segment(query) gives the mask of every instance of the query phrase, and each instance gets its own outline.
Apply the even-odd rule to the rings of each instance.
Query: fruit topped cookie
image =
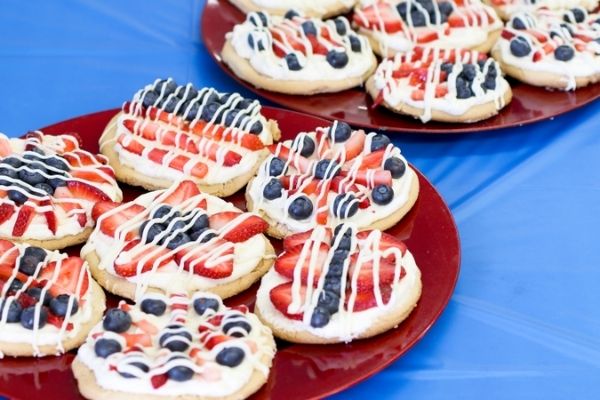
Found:
[[[487,4],[491,5],[504,20],[508,20],[514,14],[518,12],[535,11],[539,9],[564,10],[579,7],[591,11],[595,10],[599,4],[599,0],[484,0]]]
[[[228,308],[213,294],[198,292],[190,296],[178,294],[167,295],[157,294],[147,294],[134,306],[121,302],[118,307],[108,310],[102,322],[93,329],[84,345],[80,348],[72,366],[80,390],[83,396],[90,399],[185,399],[189,400],[224,399],[240,399],[248,397],[266,382],[275,352],[275,343],[271,332],[244,306]]]
[[[600,81],[600,31],[599,26],[600,14],[590,14],[583,8],[575,8],[567,10],[554,11],[543,9],[533,13],[515,13],[508,22],[492,52],[493,56],[499,61],[504,71],[510,76],[532,85],[563,90],[572,90]]]
[[[337,92],[361,85],[376,68],[376,59],[366,38],[356,34],[351,28],[347,19],[342,17],[327,21],[304,17],[291,10],[284,17],[270,16],[264,12],[256,12],[248,14],[244,22],[235,26],[232,32],[228,34],[221,55],[222,59],[237,76],[259,88],[284,93],[306,95],[327,92]]]
[[[230,0],[230,2],[246,13],[260,11],[264,11],[274,15],[284,15],[290,10],[296,10],[307,16],[326,18],[346,13],[351,10],[353,6],[357,3],[357,0]]]
[[[502,22],[491,7],[484,5],[478,0],[363,0],[355,9],[353,24],[358,27],[358,32],[367,35],[376,53],[383,56],[390,56],[399,52],[409,51],[415,46],[426,46],[444,48],[464,48],[484,52],[488,52],[496,40],[502,27]]]
[[[211,291],[223,297],[228,297],[243,291],[262,276],[273,263],[274,249],[263,234],[268,225],[263,219],[252,213],[244,213],[231,204],[217,197],[200,192],[194,182],[188,180],[176,184],[170,188],[145,194],[130,202],[119,204],[108,202],[98,202],[92,211],[98,225],[81,252],[90,265],[92,274],[106,290],[127,298],[136,299],[147,291],[190,293],[199,290]]]
[[[334,227],[341,222],[352,222],[361,229],[374,228],[386,229],[396,224],[411,208],[416,201],[419,189],[418,176],[386,135],[355,130],[343,122],[334,122],[332,126],[298,134],[294,140],[290,140],[271,146],[272,156],[266,159],[259,169],[257,176],[248,185],[246,195],[248,209],[258,213],[270,224],[268,234],[278,238],[283,238],[292,233],[305,231],[320,225]]]
[[[235,93],[220,93],[211,88],[197,89],[190,84],[180,86],[171,79],[156,81],[136,93],[131,102],[125,103],[121,112],[109,122],[100,140],[100,149],[108,158],[119,180],[151,190],[167,188],[174,182],[184,179],[192,179],[204,192],[222,196],[230,196],[245,185],[267,153],[265,146],[272,144],[280,135],[277,123],[264,117],[261,113],[259,101],[246,99]]]
[[[57,251],[45,250],[39,247],[16,243],[0,239],[0,356],[41,356],[61,354],[79,346],[85,339],[89,331],[101,319],[105,306],[105,296],[100,287],[91,279],[87,266],[81,258],[68,256]]]
[[[473,122],[488,118],[496,114],[512,100],[512,92],[510,86],[504,78],[498,63],[492,58],[488,58],[485,54],[467,50],[415,47],[411,52],[399,54],[382,62],[375,73],[368,81],[366,86],[376,105],[381,105],[395,112],[420,118],[423,123],[431,120],[449,122]]]
[[[279,255],[273,268],[263,278],[257,294],[255,311],[261,320],[272,329],[275,336],[297,343],[333,343],[374,336],[396,326],[407,317],[416,305],[421,293],[421,275],[413,257],[404,244],[394,237],[377,230],[359,232],[353,224],[342,224],[335,228],[318,227],[313,230],[288,236],[284,241],[284,252]]]
[[[94,155],[80,148],[80,138],[75,134],[67,134],[58,136],[44,135],[41,131],[27,133],[24,138],[10,139],[0,133],[0,238],[30,243],[50,249],[60,249],[75,244],[85,242],[93,227],[91,210],[96,201],[120,201],[122,197],[121,191],[117,185],[114,172],[104,156]]]

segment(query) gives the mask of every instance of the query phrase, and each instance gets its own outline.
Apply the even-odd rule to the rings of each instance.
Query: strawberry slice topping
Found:
[[[292,282],[281,284],[273,288],[269,293],[270,299],[274,307],[284,315],[290,319],[295,320],[303,320],[303,313],[296,314],[292,314],[288,313],[288,307],[292,302]],[[301,295],[302,301],[304,301],[305,293],[305,289],[303,286],[300,291]]]
[[[0,207],[0,225],[2,224],[11,218],[15,211],[15,207],[13,205],[9,204],[1,204]]]
[[[234,263],[234,246],[220,238],[216,238],[208,242],[198,246],[179,249],[175,257],[178,264],[183,263],[185,270],[193,269],[193,272],[201,276],[213,279],[220,279],[228,277],[232,274]]]
[[[100,220],[100,230],[105,234],[112,237],[116,237],[117,234],[128,221],[146,210],[143,206],[135,204],[130,204],[117,212],[112,211],[121,205],[120,204],[108,201],[106,202],[99,202],[95,204],[92,210],[92,216],[96,222]],[[133,240],[137,235],[137,229],[133,229],[125,234],[125,240]],[[104,213],[109,213],[109,214],[103,217]]]
[[[285,277],[292,279],[294,278],[294,271],[296,267],[301,268],[301,280],[304,285],[308,282],[309,267],[313,259],[312,265],[314,265],[312,282],[314,286],[316,286],[320,277],[321,269],[327,259],[330,246],[325,243],[320,243],[317,250],[312,245],[305,253],[302,266],[298,265],[301,253],[304,247],[304,243],[288,249],[277,258],[274,265],[275,270]],[[313,256],[313,249],[317,252]],[[316,256],[316,260],[312,258]]]
[[[375,4],[367,6],[354,13],[353,18],[353,22],[357,25],[368,29],[379,30],[389,34],[392,34],[403,30],[403,22],[393,8],[393,5],[383,1],[381,1]]]
[[[79,292],[79,296],[83,296],[87,292],[89,284],[89,279],[88,274],[84,267],[84,261],[78,257],[70,257],[60,262],[60,270],[56,279],[49,290],[50,294],[55,297],[61,294],[76,294],[77,286],[81,275],[83,274],[81,285]],[[38,278],[38,282],[45,280],[50,281],[53,279],[57,265],[57,262],[49,262],[42,270]]]
[[[35,215],[35,211],[33,207],[27,205],[23,205],[20,209],[18,213],[12,233],[13,237],[21,237],[25,232],[29,226]]]
[[[353,306],[351,311],[356,312],[367,310],[377,306],[377,301],[373,290],[367,291],[357,292],[355,297]],[[392,292],[392,287],[389,285],[380,285],[380,290],[382,299],[384,304],[387,304],[391,296]],[[351,294],[351,290],[346,290],[345,306],[346,310],[349,310],[349,302]]]
[[[312,231],[303,232],[294,234],[285,237],[283,244],[283,248],[286,250],[291,249],[295,247],[300,245],[304,245],[311,237]],[[332,237],[332,231],[328,227],[325,231],[325,237],[323,243],[327,244],[331,243]]]
[[[189,180],[181,182],[166,199],[163,200],[163,203],[170,205],[176,205],[180,204],[185,201],[200,194],[200,191],[195,183]]]
[[[264,233],[268,227],[268,223],[258,216],[246,213],[242,213],[233,211],[228,211],[224,212],[220,212],[209,216],[209,225],[211,228],[221,232],[223,238],[231,242],[236,243],[243,242],[258,234]],[[231,226],[230,222],[234,220],[240,221],[235,226]],[[222,232],[224,227],[227,227],[226,231]]]
[[[145,251],[133,250],[131,257],[129,262],[121,263],[118,258],[114,265],[115,272],[119,275],[125,277],[131,277],[138,274],[138,268],[141,273],[149,271],[155,268],[159,268],[169,263],[173,258],[169,249],[157,246],[149,245],[145,245]],[[127,243],[122,251],[129,251],[140,244],[140,240],[136,239]]]

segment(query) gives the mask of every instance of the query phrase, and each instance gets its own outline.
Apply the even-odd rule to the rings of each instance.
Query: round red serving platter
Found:
[[[244,21],[245,15],[227,0],[211,0],[206,2],[201,19],[201,38],[210,54],[224,71],[245,87],[264,98],[278,104],[294,110],[322,117],[331,120],[342,120],[352,125],[380,130],[426,134],[445,134],[468,133],[519,126],[551,118],[583,106],[600,97],[600,84],[588,86],[571,92],[553,91],[528,85],[509,79],[514,95],[512,102],[496,116],[486,120],[471,124],[453,124],[434,122],[423,123],[419,120],[396,114],[382,107],[372,108],[373,101],[363,88],[359,87],[337,93],[306,96],[287,95],[259,89],[240,79],[221,61],[220,56],[226,33],[232,30],[234,25]]]
[[[460,261],[460,247],[458,234],[452,215],[441,197],[423,175],[417,171],[421,187],[419,198],[413,209],[401,222],[388,231],[405,242],[415,257],[422,272],[423,290],[421,299],[412,313],[400,326],[374,338],[344,344],[320,346],[312,345],[300,345],[278,341],[278,349],[268,381],[252,399],[284,399],[289,400],[319,398],[339,392],[363,380],[384,368],[407,351],[421,339],[440,315],[450,299],[458,277]],[[0,361],[0,394],[13,399],[28,399],[37,398],[62,400],[81,399],[70,367],[75,351],[59,357],[36,358],[6,358]],[[42,128],[45,133],[56,134],[78,132],[83,139],[83,148],[93,152],[98,152],[98,140],[106,124],[119,110],[115,109],[82,116]],[[276,108],[264,107],[263,112],[266,117],[278,120],[284,139],[288,139],[303,131],[308,131],[320,126],[328,126],[328,122],[322,119]],[[253,308],[257,284],[246,291],[225,301],[229,305],[246,304]],[[122,185],[125,200],[129,200],[143,193],[141,189]],[[227,199],[245,210],[243,191]],[[109,305],[115,305],[119,299],[115,296],[108,296]],[[67,249],[70,254],[79,254],[80,246]],[[280,252],[281,241],[272,240],[276,248]]]

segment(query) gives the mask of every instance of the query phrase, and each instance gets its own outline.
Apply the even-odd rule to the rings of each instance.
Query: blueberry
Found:
[[[44,289],[37,287],[31,287],[27,289],[27,294],[36,300],[36,301],[40,301],[41,295],[42,297],[42,290]],[[49,305],[51,300],[52,300],[52,297],[48,291],[45,291],[44,294],[43,298],[42,303],[45,307]]]
[[[132,323],[131,316],[126,312],[118,308],[112,308],[107,311],[103,321],[103,327],[105,330],[120,333],[126,332],[130,327]]]
[[[47,253],[44,249],[35,246],[31,246],[26,248],[24,252],[19,261],[19,272],[23,273],[30,276],[34,274],[37,266],[41,263],[46,259]]]
[[[512,22],[512,27],[515,29],[519,30],[523,30],[527,29],[527,27],[523,20],[521,18],[515,17]]]
[[[168,371],[168,378],[178,382],[182,382],[190,380],[194,376],[194,372],[191,368],[184,366],[175,366]]]
[[[318,306],[326,311],[331,314],[335,313],[339,310],[339,306],[340,300],[339,295],[334,292],[324,290],[320,294],[318,300]]]
[[[346,35],[347,31],[347,27],[345,22],[344,20],[340,18],[336,18],[334,21],[335,27],[338,34],[342,36]]]
[[[32,186],[36,185],[37,184],[42,183],[46,180],[42,174],[36,171],[32,171],[24,169],[23,169],[18,172],[19,179],[28,184]]]
[[[245,336],[251,332],[252,328],[250,324],[246,321],[240,320],[235,321],[227,322],[223,325],[222,329],[225,334],[234,337],[241,337]],[[245,333],[241,332],[245,330]]]
[[[330,179],[334,177],[339,173],[340,169],[338,165],[335,161],[331,160],[324,159],[319,161],[318,161],[316,165],[314,174],[315,178],[320,179]]]
[[[387,185],[383,184],[375,187],[372,192],[372,198],[374,203],[380,205],[385,205],[389,204],[392,200],[394,196],[393,188]]]
[[[294,10],[289,10],[285,13],[284,18],[286,19],[290,19],[290,20],[294,18],[295,17],[299,17],[300,15],[299,13]]]
[[[166,79],[162,79],[157,83],[155,87],[155,91],[165,96],[166,96],[176,91],[178,86],[175,81],[171,79],[167,80]]]
[[[36,320],[35,318],[36,310],[36,306],[31,306],[23,310],[20,316],[20,322],[23,327],[27,329],[33,330],[36,325],[39,330],[44,327],[47,321],[48,315],[47,311],[43,307],[39,309],[39,317],[37,321],[37,325],[35,324]]]
[[[192,240],[196,241],[200,238],[201,238],[200,243],[206,243],[218,235],[212,231],[207,231],[209,232],[203,231],[197,231],[196,233],[195,231],[191,238]]]
[[[176,108],[181,100],[179,98],[172,96],[174,97],[170,97],[166,99],[165,100],[161,106],[166,112],[170,113],[174,112]]]
[[[26,146],[26,151],[23,155],[22,157],[26,160],[31,161],[39,161],[43,159],[44,158],[40,155],[43,155],[43,151],[42,151],[36,147],[27,145],[29,146]],[[27,164],[29,163],[25,163],[23,164]]]
[[[95,342],[94,346],[94,350],[97,356],[102,358],[106,358],[112,354],[117,353],[122,351],[122,348],[119,342],[113,339],[100,338]]]
[[[167,305],[164,301],[159,299],[147,298],[141,302],[141,309],[144,313],[159,316],[163,315],[166,309]]]
[[[386,160],[384,164],[384,169],[391,172],[393,178],[399,178],[403,176],[405,172],[406,166],[404,162],[400,158],[396,157],[391,157]]]
[[[217,354],[216,358],[216,362],[221,365],[226,366],[233,368],[241,364],[245,356],[245,352],[241,349],[237,347],[225,347]]]
[[[324,287],[323,285],[324,290],[330,291],[334,293],[340,293],[341,291],[341,280],[340,275],[331,274],[327,274],[325,278]]]
[[[192,101],[193,100],[197,97],[199,93],[197,89],[196,89],[190,84],[186,85],[187,95],[185,95],[185,97],[188,101]]]
[[[560,61],[566,62],[569,61],[574,58],[575,54],[574,50],[571,46],[565,45],[560,45],[555,49],[554,54],[555,58]]]
[[[489,64],[486,76],[489,77],[496,78],[498,74],[498,71],[496,67],[496,63],[493,62]]]
[[[54,156],[54,157],[47,158],[44,162],[45,162],[45,164],[56,169],[67,172],[70,170],[69,165],[62,159],[58,157]]]
[[[193,336],[188,331],[184,330],[179,330],[180,326],[178,325],[170,325],[166,328],[179,329],[172,332],[167,332],[161,335],[159,339],[159,345],[172,351],[177,351],[182,352],[188,349]]]
[[[256,26],[268,26],[268,19],[266,15],[266,14],[261,11],[260,11],[250,14],[250,22]]]
[[[390,138],[383,134],[375,134],[371,139],[371,152],[374,152],[381,149],[384,149],[391,143]]]
[[[50,300],[50,309],[54,315],[61,317],[65,317],[67,314],[68,305],[70,296],[66,294],[62,294]],[[70,315],[75,314],[78,310],[78,304],[76,299],[74,297]]]
[[[454,8],[453,7],[451,3],[447,1],[443,1],[438,3],[439,10],[441,15],[447,18],[450,14],[452,14]]]
[[[265,186],[263,190],[263,197],[269,200],[273,200],[281,197],[283,188],[281,182],[277,178],[272,178]]]
[[[315,143],[311,137],[307,135],[297,137],[294,141],[293,148],[297,150],[301,148],[300,153],[303,157],[309,157],[314,153],[315,149]],[[299,143],[301,139],[303,143]]]
[[[65,186],[66,186],[66,182],[63,178],[57,177],[52,178],[48,179],[47,183],[55,190],[60,187]]]
[[[239,111],[235,109],[231,109],[233,110],[228,110],[225,114],[224,124],[227,126],[234,126],[234,122],[239,125],[239,122],[243,120],[243,116],[242,118],[238,118]]]
[[[200,110],[200,106],[197,102],[191,103],[189,101],[185,103],[184,104],[181,109],[182,111],[182,115],[185,115],[185,119],[188,121],[192,121],[196,119]]]
[[[256,121],[251,127],[249,131],[252,134],[258,135],[259,134],[263,131],[263,126],[261,122],[260,121]]]
[[[194,309],[201,317],[209,308],[215,312],[219,311],[220,304],[218,300],[214,298],[208,297],[201,298],[196,298],[193,303]]]
[[[285,59],[286,62],[289,69],[289,70],[293,71],[297,71],[302,69],[302,65],[300,63],[296,54],[294,53],[288,53],[290,54],[286,54]]]
[[[163,232],[166,228],[161,224],[150,221],[145,221],[140,227],[139,233],[142,238],[145,232],[146,236],[146,243],[154,241],[155,237]]]
[[[156,219],[160,219],[167,215],[171,212],[172,208],[167,205],[163,205],[152,212],[151,218]]]
[[[22,164],[21,160],[15,157],[6,157],[8,158],[4,158],[1,162],[2,164],[6,164],[16,168],[20,167]]]
[[[278,176],[284,173],[285,166],[285,162],[281,159],[277,157],[273,157],[269,165],[269,175],[272,176]]]
[[[190,238],[186,233],[180,232],[173,237],[168,242],[166,247],[171,250],[175,250],[189,242],[190,242]]]
[[[454,66],[454,64],[447,62],[445,62],[441,64],[441,70],[445,72],[445,73],[449,75],[452,71]]]
[[[293,219],[299,220],[303,220],[308,218],[312,215],[313,209],[313,205],[311,201],[308,197],[304,196],[300,196],[292,201],[288,209],[288,212]]]
[[[52,186],[46,183],[39,183],[34,186],[35,189],[39,189],[41,191],[46,194],[51,195],[54,193],[54,190]]]
[[[201,114],[201,119],[208,122],[213,120],[218,110],[222,105],[220,103],[212,102],[207,104],[203,107]],[[219,119],[218,117],[217,120]]]
[[[464,79],[469,82],[473,81],[477,73],[477,69],[475,65],[471,64],[463,64],[463,68],[460,74],[460,76]]]
[[[334,50],[331,50],[327,53],[326,58],[327,62],[334,68],[339,69],[343,68],[348,64],[349,60],[348,55],[344,52],[342,52]]]
[[[208,227],[209,221],[207,214],[203,213],[198,213],[199,215],[194,216],[193,223],[190,229],[192,231],[202,231]]]
[[[488,75],[485,78],[484,82],[482,85],[483,88],[487,90],[495,90],[496,86],[496,77],[495,77]]]
[[[406,19],[407,11],[407,4],[406,2],[402,2],[396,5],[396,7],[397,11],[403,19]]]
[[[349,37],[350,47],[351,45],[351,50],[356,53],[360,53],[362,49],[361,41],[360,40],[357,36],[353,35],[350,35]]]
[[[159,97],[159,94],[153,91],[148,91],[143,95],[142,102],[143,106],[147,108],[155,105]]]
[[[425,14],[415,7],[412,7],[410,12],[410,16],[412,24],[412,26],[417,27],[421,27],[426,25],[427,24]],[[407,23],[408,22],[408,18],[406,18]]]
[[[11,168],[7,167],[1,167],[0,170],[0,176],[16,179],[18,175],[18,172],[15,170]]]
[[[342,238],[340,239],[336,249],[346,250],[349,251],[351,247],[351,238],[352,234],[351,229],[346,229],[343,233]],[[336,227],[336,229],[334,233],[336,240],[339,234],[340,230],[340,229],[343,225],[341,224]],[[332,243],[332,246],[335,242],[335,239]]]
[[[359,203],[354,195],[350,193],[344,193],[336,196],[333,202],[333,207],[332,209],[333,215],[339,218],[349,218],[356,214],[358,210]]]
[[[16,292],[22,289],[23,285],[23,283],[19,280],[15,278],[16,279],[13,279],[9,287],[8,291],[11,291]]]
[[[21,191],[15,190],[8,190],[8,198],[18,205],[21,205],[25,203],[28,199],[27,195],[23,194]]]
[[[526,38],[521,36],[517,36],[511,40],[510,45],[510,50],[513,55],[517,57],[524,57],[531,53],[531,47]]]
[[[171,220],[168,225],[168,229],[170,229],[170,232],[180,231],[184,229],[187,225],[186,221],[180,218],[176,219],[171,219]]]
[[[312,35],[316,36],[317,34],[317,29],[315,25],[312,21],[304,21],[306,22],[302,22],[301,26],[303,31],[305,35]]]
[[[313,312],[313,313],[311,317],[311,326],[315,328],[320,328],[325,326],[329,323],[330,319],[330,314],[325,310],[319,307],[317,307]]]
[[[6,322],[10,323],[19,322],[21,317],[22,309],[21,305],[17,301],[13,299],[10,303],[7,313]],[[4,313],[4,306],[8,300],[3,300],[0,306],[0,318]]]
[[[144,372],[145,373],[149,372],[149,366],[141,362],[132,362],[127,364],[128,366],[132,366],[137,368]],[[128,373],[119,371],[119,373],[122,377],[127,378],[137,378],[137,376],[133,374]]]
[[[571,12],[566,12],[563,17],[564,22],[575,23],[580,23],[584,22],[586,17],[586,11],[580,8],[574,8],[569,11]]]
[[[333,140],[338,143],[344,142],[349,139],[352,133],[352,128],[348,124],[344,122],[339,121],[334,124],[335,128],[333,134]]]
[[[265,49],[263,42],[261,39],[258,39],[258,41],[255,41],[254,36],[251,32],[248,36],[247,40],[250,47],[250,48],[259,50],[260,51],[264,51]]]
[[[328,274],[331,276],[341,278],[344,268],[344,263],[350,251],[342,250],[337,249],[334,253],[334,255],[331,260],[329,265]]]
[[[470,82],[460,77],[457,77],[456,82],[457,98],[460,99],[465,99],[473,96],[474,95],[472,91],[470,86]]]

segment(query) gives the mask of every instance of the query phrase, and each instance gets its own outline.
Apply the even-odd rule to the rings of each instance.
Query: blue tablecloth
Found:
[[[336,398],[438,399],[525,398],[555,399],[600,397],[600,234],[600,102],[558,118],[523,128],[451,137],[397,135],[393,138],[412,162],[435,184],[453,210],[460,231],[463,251],[462,270],[457,289],[446,311],[428,334],[415,348],[387,369]],[[81,114],[118,106],[136,90],[157,77],[171,76],[181,82],[189,81],[226,90],[240,90],[208,56],[199,38],[199,17],[204,1],[129,0],[61,1],[4,0],[0,6],[0,130],[12,135]]]

